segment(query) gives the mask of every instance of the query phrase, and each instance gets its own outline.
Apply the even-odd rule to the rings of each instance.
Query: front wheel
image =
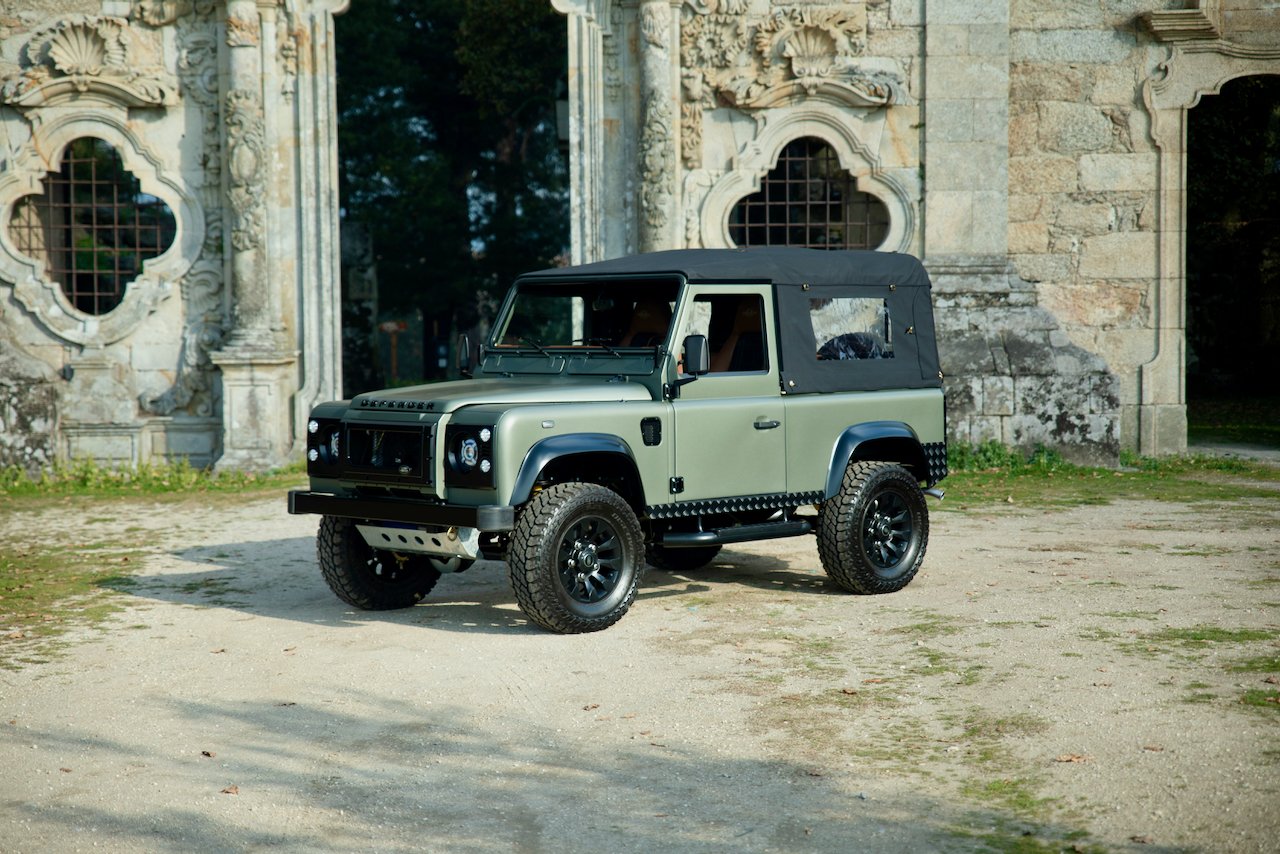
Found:
[[[601,630],[619,621],[635,599],[644,564],[643,532],[630,505],[610,489],[591,483],[570,482],[553,485],[537,493],[520,512],[509,546],[508,559],[512,587],[520,607],[533,623],[557,633],[579,633]]]
[[[401,553],[371,548],[357,529],[355,520],[323,515],[317,538],[318,559],[323,576],[331,590],[346,603],[365,610],[389,610],[411,607],[427,595],[434,587],[441,575],[427,556]]]
[[[929,520],[924,495],[916,479],[900,465],[882,462],[860,461],[849,463],[838,494],[823,503],[819,513],[818,550],[824,570],[839,586],[853,593],[870,594],[894,592],[902,589],[913,579],[923,560],[927,544]]]

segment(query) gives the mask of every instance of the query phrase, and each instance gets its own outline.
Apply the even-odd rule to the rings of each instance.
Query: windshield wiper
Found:
[[[554,358],[552,353],[545,348],[538,340],[527,337],[521,337],[518,339],[520,344],[527,344],[535,348],[540,353],[550,358]]]
[[[622,358],[622,355],[615,350],[608,342],[607,338],[585,338],[583,339],[576,339],[571,343],[582,343],[594,346],[598,346],[604,349],[616,358]]]

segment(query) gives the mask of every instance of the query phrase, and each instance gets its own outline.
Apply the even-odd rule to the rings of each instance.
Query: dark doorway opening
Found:
[[[1219,95],[1206,96],[1189,112],[1187,175],[1187,398],[1190,443],[1229,441],[1280,447],[1280,291],[1280,76],[1243,77],[1226,84]]]

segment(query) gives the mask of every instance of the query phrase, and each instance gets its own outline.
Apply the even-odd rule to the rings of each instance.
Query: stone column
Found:
[[[275,0],[261,0],[263,9],[253,0],[228,0],[226,20],[227,63],[223,98],[228,209],[231,217],[229,239],[232,329],[224,347],[210,358],[221,371],[223,388],[223,452],[216,467],[263,469],[284,464],[292,445],[292,416],[289,397],[296,384],[296,352],[286,348],[278,295],[274,297],[267,272],[267,185],[270,169],[263,83],[263,13],[274,22]],[[274,65],[274,54],[265,58]]]
[[[925,257],[1004,268],[1007,262],[1008,184],[1009,0],[928,0],[925,15],[925,111],[923,161],[925,165]]]
[[[674,84],[673,57],[677,54],[671,47],[678,43],[678,13],[674,15],[671,0],[642,0],[640,7],[640,70],[641,127],[639,147],[639,247],[642,252],[676,248],[674,239],[677,207],[676,182],[678,139],[678,122],[674,121],[677,90]]]
[[[602,126],[604,121],[603,86],[602,80],[604,75],[603,40],[608,13],[608,3],[594,3],[583,0],[552,0],[553,8],[567,16],[568,38],[568,77],[570,177],[571,259],[573,265],[604,260],[603,249],[601,195],[604,150]]]

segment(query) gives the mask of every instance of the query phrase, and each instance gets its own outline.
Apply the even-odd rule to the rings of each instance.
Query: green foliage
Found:
[[[239,492],[249,488],[282,488],[297,481],[303,472],[303,464],[297,463],[283,469],[266,473],[231,471],[215,473],[210,470],[193,467],[184,459],[173,462],[148,463],[136,466],[105,466],[90,459],[83,459],[57,463],[33,476],[18,467],[0,468],[0,498],[9,497],[95,495],[154,495],[170,493]]]
[[[379,296],[382,307],[424,307],[447,328],[454,311],[465,326],[472,322],[476,291],[501,292],[517,272],[548,266],[566,249],[568,234],[568,165],[558,146],[555,104],[565,85],[567,54],[565,19],[542,0],[360,0],[343,16],[337,30],[340,180],[344,217],[368,226],[378,266]]]
[[[1124,453],[1121,458],[1122,469],[1082,466],[1066,462],[1058,453],[1041,447],[1028,454],[1014,450],[993,441],[975,447],[953,444],[948,447],[949,476],[942,484],[949,498],[938,509],[945,510],[961,509],[969,503],[986,504],[1005,503],[1038,506],[1065,506],[1085,504],[1105,504],[1120,499],[1185,501],[1275,498],[1274,484],[1280,481],[1280,467],[1234,458],[1194,455],[1153,458]]]
[[[981,471],[1036,472],[1041,473],[1055,471],[1069,467],[1059,453],[1039,445],[1028,455],[994,441],[989,441],[977,446],[948,444],[948,467],[951,472]]]

